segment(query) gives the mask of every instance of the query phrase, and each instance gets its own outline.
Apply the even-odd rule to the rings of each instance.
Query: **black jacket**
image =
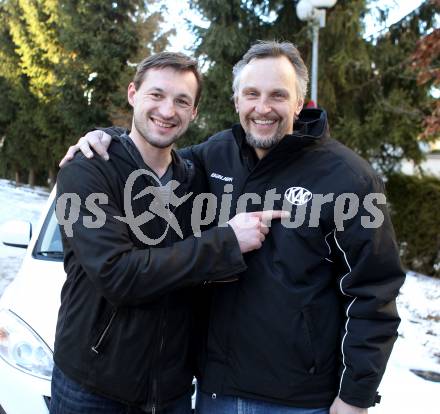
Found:
[[[202,189],[203,182],[191,162],[183,160],[173,152],[173,179],[182,184],[174,192],[179,198],[190,192],[194,193],[191,198],[173,210],[185,238],[181,240],[173,229],[169,228],[163,241],[156,245],[145,245],[122,218],[129,215],[124,200],[124,187],[130,174],[139,169],[148,170],[136,148],[123,136],[110,146],[110,160],[106,162],[98,157],[88,161],[79,155],[59,172],[57,183],[57,200],[65,193],[78,195],[81,202],[78,219],[73,226],[73,237],[67,237],[66,226],[62,228],[67,278],[63,287],[55,340],[54,360],[64,373],[91,391],[108,397],[142,407],[147,410],[163,406],[184,394],[191,386],[193,371],[190,355],[190,339],[193,321],[191,291],[194,286],[241,272],[245,267],[236,238],[231,228],[214,228],[203,233],[201,237],[186,237],[191,234],[190,217],[193,197]],[[134,199],[136,195],[149,186],[157,186],[157,182],[146,174],[136,179],[129,197],[134,218],[148,211],[154,197],[150,194]],[[145,215],[140,230],[146,236],[157,239],[164,233],[167,223],[157,215],[148,222]],[[93,225],[99,216],[91,204],[86,205],[86,199],[93,193],[103,193],[99,206],[104,213],[105,226]],[[74,202],[66,214],[57,210],[58,219],[74,214]]]
[[[262,198],[247,202],[247,211],[263,209],[264,195],[271,190],[281,195],[274,208],[290,208],[298,223],[305,212],[305,223],[294,228],[285,228],[279,221],[273,223],[269,234],[260,250],[244,255],[248,268],[237,283],[214,287],[205,352],[202,357],[200,380],[202,389],[206,392],[254,398],[297,407],[329,407],[337,394],[347,403],[361,407],[374,405],[376,392],[397,334],[399,320],[394,301],[404,280],[393,230],[386,207],[373,201],[374,208],[363,200],[370,193],[378,193],[383,196],[384,188],[381,180],[368,164],[346,147],[329,137],[325,111],[303,110],[292,134],[287,136],[259,162],[245,140],[244,132],[240,125],[214,135],[206,142],[183,151],[183,156],[194,160],[209,178],[210,191],[221,198],[226,184],[233,184],[232,201],[233,214],[239,195],[253,192]],[[343,196],[335,203],[336,198],[345,192],[360,200],[359,212],[340,226],[341,214],[335,214],[343,203]],[[332,194],[333,200],[322,205],[320,214],[314,213],[309,226],[312,205],[323,195]],[[383,218],[383,224],[373,229],[375,218]],[[298,204],[307,202],[299,207],[289,203],[287,198]]]

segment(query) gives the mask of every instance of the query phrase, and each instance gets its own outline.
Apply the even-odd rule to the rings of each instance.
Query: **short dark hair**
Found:
[[[307,86],[309,78],[307,68],[298,50],[295,45],[289,42],[265,41],[258,41],[257,43],[253,44],[243,57],[233,68],[233,88],[234,96],[237,94],[240,77],[243,68],[254,59],[259,59],[284,56],[289,60],[294,68],[297,78],[296,82],[297,86],[297,94],[300,99],[304,99],[307,92]]]
[[[161,69],[169,67],[174,69],[179,72],[184,72],[188,71],[193,73],[195,75],[197,82],[197,89],[194,106],[197,107],[199,102],[202,90],[202,76],[199,70],[197,61],[182,53],[168,52],[161,52],[145,58],[138,66],[133,80],[136,89],[140,88],[143,81],[145,73],[150,69]]]

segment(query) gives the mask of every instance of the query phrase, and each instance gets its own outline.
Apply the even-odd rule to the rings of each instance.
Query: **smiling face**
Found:
[[[249,144],[256,149],[258,156],[263,155],[280,141],[285,135],[293,133],[293,125],[296,117],[302,109],[303,101],[298,96],[297,91],[296,74],[293,66],[285,56],[253,59],[242,69],[235,98],[235,106],[239,116],[241,124],[246,133],[246,137]]]
[[[133,82],[128,86],[128,100],[134,111],[133,115],[132,134],[134,139],[143,139],[153,146],[159,148],[166,148],[170,146],[181,136],[185,133],[190,123],[195,117],[197,113],[195,102],[198,85],[195,75],[190,71],[178,71],[170,67],[148,69],[140,86],[137,90]]]

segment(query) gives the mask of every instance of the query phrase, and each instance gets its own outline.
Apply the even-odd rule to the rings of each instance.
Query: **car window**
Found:
[[[51,260],[62,260],[63,256],[63,249],[60,228],[55,213],[55,201],[48,212],[36,244],[34,251],[34,256]]]

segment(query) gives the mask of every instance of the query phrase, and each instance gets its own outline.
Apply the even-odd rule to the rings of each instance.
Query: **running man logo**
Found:
[[[287,201],[294,205],[303,205],[307,203],[312,198],[313,194],[308,190],[304,188],[300,187],[291,187],[285,191],[285,197]]]

